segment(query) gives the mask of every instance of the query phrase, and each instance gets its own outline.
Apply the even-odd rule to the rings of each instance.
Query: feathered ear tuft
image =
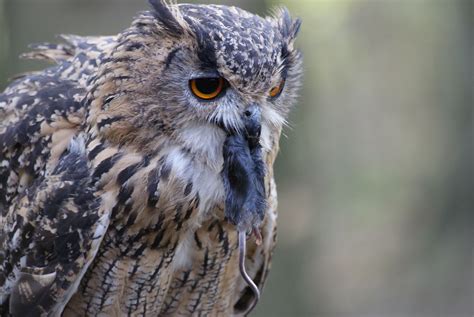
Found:
[[[284,38],[290,43],[294,41],[300,29],[302,22],[302,20],[298,18],[296,19],[292,19],[288,9],[284,7],[281,7],[276,10],[274,15],[281,33]]]
[[[184,20],[176,4],[172,2],[170,3],[164,0],[148,0],[153,9],[152,14],[156,18],[158,22],[166,31],[172,35],[176,36],[180,36],[184,34],[188,29],[187,23]]]

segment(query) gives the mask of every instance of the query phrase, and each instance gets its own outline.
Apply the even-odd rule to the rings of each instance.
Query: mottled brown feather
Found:
[[[261,290],[268,273],[276,236],[277,199],[273,171],[281,130],[299,85],[301,57],[292,45],[300,22],[291,20],[285,10],[265,19],[233,7],[165,4],[154,0],[155,11],[142,13],[133,21],[132,26],[116,36],[98,37],[63,36],[64,44],[39,44],[23,57],[53,61],[55,65],[40,72],[27,74],[10,84],[0,96],[0,316],[44,315],[85,316],[102,314],[113,316],[199,315],[222,316],[242,314],[253,301],[239,272],[236,228],[225,219],[223,186],[221,176],[223,143],[226,135],[217,121],[234,128],[241,128],[240,114],[249,103],[258,103],[262,110],[262,135],[260,140],[266,165],[265,184],[267,207],[261,228],[263,243],[259,246],[251,238],[247,244],[246,270]],[[187,77],[204,70],[217,72],[228,80],[231,88],[223,100],[201,104],[188,92]],[[286,89],[277,100],[269,100],[267,91],[284,76],[286,80]]]

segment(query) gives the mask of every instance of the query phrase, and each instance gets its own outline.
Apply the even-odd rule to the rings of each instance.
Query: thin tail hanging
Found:
[[[255,308],[257,304],[260,299],[260,290],[254,282],[250,277],[246,271],[245,267],[246,245],[246,231],[238,231],[239,241],[239,267],[241,275],[252,291],[254,293],[255,297],[252,303],[243,314],[245,317],[249,313]]]

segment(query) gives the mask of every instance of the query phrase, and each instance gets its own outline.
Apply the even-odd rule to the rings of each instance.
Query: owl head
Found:
[[[181,146],[209,167],[223,172],[227,195],[226,210],[235,210],[235,214],[243,215],[236,211],[248,204],[247,208],[260,210],[253,215],[262,214],[264,209],[262,186],[266,167],[264,163],[266,154],[276,150],[281,129],[295,100],[300,81],[301,55],[293,46],[301,21],[292,19],[286,9],[279,9],[270,17],[261,17],[235,7],[212,5],[168,4],[159,0],[149,0],[152,10],[139,15],[130,27],[118,36],[116,45],[101,67],[91,89],[91,111],[89,119],[95,133],[111,142],[132,147],[139,151],[151,153],[161,148],[165,143]],[[226,214],[232,222],[248,225],[260,216],[239,217]],[[242,179],[246,179],[248,190],[246,194],[231,193]],[[247,201],[249,193],[254,193],[251,204]],[[228,201],[242,200],[238,203]]]

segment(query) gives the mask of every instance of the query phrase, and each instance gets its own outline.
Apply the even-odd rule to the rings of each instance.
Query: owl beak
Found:
[[[235,225],[239,231],[250,231],[259,227],[263,219],[265,207],[265,190],[264,186],[265,166],[262,157],[262,150],[259,142],[261,130],[261,115],[260,108],[256,105],[251,105],[244,111],[243,118],[245,133],[229,133],[224,143],[223,149],[224,165],[222,173],[226,197],[225,202],[225,215],[228,221]]]
[[[245,110],[243,119],[245,130],[247,140],[251,148],[255,147],[259,144],[261,131],[261,109],[256,104],[252,104]]]

